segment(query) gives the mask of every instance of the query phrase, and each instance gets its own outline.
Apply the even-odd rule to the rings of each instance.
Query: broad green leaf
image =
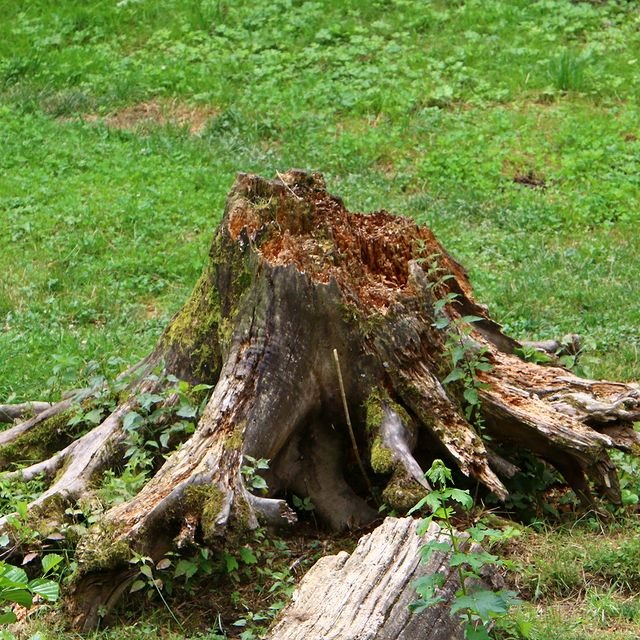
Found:
[[[484,551],[478,551],[476,552],[459,552],[452,554],[450,561],[450,566],[458,566],[466,564],[475,572],[477,572],[483,567],[489,564],[493,564],[498,558],[497,556]]]
[[[430,526],[433,520],[433,516],[431,515],[421,520],[417,528],[417,535],[422,536],[426,533]]]
[[[449,326],[451,321],[448,317],[444,316],[439,316],[441,317],[437,318],[433,325],[436,329],[443,329]]]
[[[449,542],[442,542],[433,540],[426,544],[420,548],[420,552],[421,562],[424,564],[428,563],[432,556],[436,552],[442,552],[447,553],[451,550],[451,546]]]
[[[427,501],[427,497],[425,496],[415,505],[407,512],[407,515],[410,515],[415,512],[419,510],[425,505]]]
[[[239,568],[239,564],[235,557],[225,552],[224,555],[224,560],[227,572],[231,573],[235,571]]]
[[[149,566],[145,564],[140,567],[140,573],[146,577],[150,579],[153,579],[153,572],[150,566]]]
[[[61,555],[53,553],[45,556],[42,560],[42,569],[44,574],[47,574],[51,570],[60,564],[64,559]]]
[[[491,640],[491,636],[490,636],[488,631],[484,625],[480,624],[476,626],[472,623],[468,623],[464,629],[464,636],[465,640]]]
[[[453,500],[457,502],[462,505],[465,510],[470,509],[473,505],[473,499],[468,491],[453,488],[449,489],[450,493],[449,497]]]
[[[17,588],[2,588],[0,591],[0,601],[14,602],[28,608],[32,605],[32,595],[28,590]]]
[[[29,583],[29,587],[32,592],[39,595],[44,599],[50,602],[55,602],[59,597],[59,585],[54,581],[43,578],[38,578],[33,580]]]
[[[137,398],[139,405],[147,411],[151,408],[152,405],[160,402],[164,399],[162,395],[150,393],[141,393]]]
[[[102,409],[94,409],[83,415],[83,421],[92,424],[96,425],[100,423],[102,419],[103,414]]]
[[[482,317],[474,315],[466,315],[462,317],[462,321],[463,321],[467,323],[473,323],[485,320]]]
[[[455,366],[461,361],[465,359],[466,352],[464,347],[461,345],[455,347],[451,352],[451,357],[453,365]]]
[[[465,378],[465,372],[460,368],[454,368],[445,378],[442,382],[443,385],[446,385],[461,379]]]
[[[125,416],[123,420],[123,430],[128,431],[134,430],[138,427],[143,423],[143,419],[141,415],[134,411],[129,411]]]
[[[488,590],[481,590],[470,594],[457,597],[451,606],[450,612],[453,614],[460,612],[464,614],[469,611],[479,616],[480,619],[485,622],[499,615],[506,614],[513,603],[515,603],[511,592],[495,592]]]
[[[463,395],[466,401],[471,405],[475,405],[479,404],[479,398],[477,389],[473,387],[469,387],[464,390]]]
[[[0,613],[0,624],[11,624],[17,621],[16,615],[12,611],[6,610],[1,612]]]
[[[213,385],[205,384],[196,384],[192,389],[192,392],[197,393],[201,391],[205,391],[213,388]]]
[[[186,404],[182,404],[176,412],[176,415],[183,418],[191,418],[196,417],[197,413],[197,408],[191,405],[184,403]]]
[[[174,574],[175,578],[183,576],[187,579],[191,578],[198,570],[197,564],[188,560],[183,559],[178,561]]]
[[[144,588],[146,584],[145,581],[141,580],[137,580],[132,583],[132,584],[129,591],[132,593],[139,591]]]
[[[26,585],[28,582],[28,578],[26,572],[22,569],[18,567],[8,564],[4,564],[3,566],[0,566],[0,577],[15,584],[20,585]]]
[[[10,543],[10,539],[8,535],[6,534],[2,534],[4,535],[0,535],[0,547],[4,547],[8,545]]]
[[[267,489],[268,487],[267,482],[261,476],[255,475],[251,480],[251,484],[252,488],[257,489]]]
[[[428,505],[432,512],[436,513],[442,505],[442,497],[439,492],[433,491],[425,496],[425,501],[427,505]]]

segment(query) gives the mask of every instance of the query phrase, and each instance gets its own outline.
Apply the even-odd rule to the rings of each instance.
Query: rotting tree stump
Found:
[[[42,473],[52,478],[49,487],[30,507],[35,518],[46,518],[49,528],[61,525],[65,508],[83,498],[101,472],[121,464],[125,437],[123,419],[138,408],[143,393],[158,395],[168,381],[150,373],[160,370],[189,382],[211,384],[214,388],[194,432],[164,463],[134,499],[114,507],[77,543],[78,578],[70,601],[77,623],[86,629],[95,625],[99,613],[113,604],[133,578],[129,559],[133,550],[157,560],[185,541],[215,543],[231,533],[236,538],[259,523],[289,526],[296,516],[285,499],[292,494],[311,497],[318,517],[334,529],[359,526],[378,517],[371,495],[379,488],[384,500],[401,513],[429,489],[422,472],[434,457],[441,457],[502,499],[508,494],[500,477],[517,472],[509,453],[525,449],[555,467],[584,501],[591,502],[593,490],[614,502],[619,500],[618,480],[606,450],[638,448],[633,422],[640,417],[640,392],[636,385],[581,379],[565,369],[528,363],[513,355],[519,343],[507,336],[474,299],[466,272],[443,248],[429,229],[383,211],[365,215],[348,212],[340,199],[327,193],[322,175],[292,170],[272,182],[251,174],[239,174],[230,193],[205,266],[189,300],[168,325],[151,354],[128,372],[128,389],[119,395],[117,407],[97,426],[24,469],[11,472],[28,479]],[[69,397],[0,434],[0,461],[63,418],[75,398]],[[241,468],[246,455],[270,460],[267,495],[258,495],[244,484]],[[460,348],[459,366],[485,362],[474,374],[475,402],[469,407],[469,389],[460,381],[443,384],[452,369],[452,352]]]

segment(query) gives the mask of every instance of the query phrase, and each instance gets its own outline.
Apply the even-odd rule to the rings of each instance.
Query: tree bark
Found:
[[[618,480],[607,449],[637,450],[639,437],[632,425],[640,416],[640,392],[637,385],[581,379],[564,369],[525,362],[513,354],[520,343],[505,335],[474,297],[467,274],[426,228],[383,211],[365,215],[347,212],[340,199],[328,194],[322,176],[293,170],[272,181],[240,173],[231,191],[201,277],[184,307],[174,316],[149,357],[132,369],[116,405],[95,429],[76,437],[62,430],[60,449],[13,473],[28,478],[43,473],[52,478],[48,489],[31,505],[35,514],[45,514],[50,527],[61,523],[66,507],[78,501],[104,469],[118,467],[126,434],[122,421],[140,406],[144,394],[160,394],[167,386],[167,375],[214,388],[192,436],[171,454],[133,500],[112,507],[77,545],[78,576],[71,602],[79,626],[90,628],[133,579],[128,561],[133,551],[157,559],[186,540],[213,542],[255,527],[261,519],[272,526],[289,526],[296,518],[285,498],[292,493],[311,497],[319,517],[334,529],[359,526],[378,517],[372,489],[380,489],[384,500],[398,511],[409,508],[429,489],[422,472],[434,457],[443,457],[503,500],[507,494],[501,478],[518,471],[508,460],[512,452],[526,449],[557,468],[585,502],[593,502],[593,490],[615,502],[619,500]],[[0,440],[0,461],[57,420],[64,426],[71,398],[8,430]],[[246,456],[270,459],[267,495],[260,495],[244,482]],[[444,384],[454,362],[468,378]]]
[[[322,558],[308,571],[293,594],[291,602],[282,612],[267,636],[267,640],[383,640],[462,640],[463,632],[460,620],[447,614],[460,586],[458,572],[448,565],[449,554],[436,552],[426,564],[420,564],[420,547],[431,539],[449,543],[448,537],[441,535],[438,525],[433,522],[423,538],[417,535],[418,521],[411,518],[387,518],[382,525],[362,538],[352,554],[345,552]],[[419,578],[438,572],[444,576],[444,582],[438,593],[443,601],[414,616],[409,605],[418,599],[412,583]],[[476,587],[503,586],[501,577],[494,568],[487,567],[487,583]],[[461,547],[467,542],[461,537]]]

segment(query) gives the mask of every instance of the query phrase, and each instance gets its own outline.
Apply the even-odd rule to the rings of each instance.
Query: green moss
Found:
[[[394,460],[392,451],[382,443],[381,437],[375,438],[371,448],[370,460],[373,471],[377,473],[383,474],[392,473],[394,466]]]
[[[0,448],[0,468],[6,468],[10,465],[15,465],[21,463],[31,464],[48,458],[52,453],[61,449],[79,435],[86,428],[82,422],[72,426],[68,424],[73,414],[73,410],[67,410],[44,421],[28,431],[12,443]]]
[[[396,468],[396,471],[383,491],[382,496],[385,503],[389,505],[392,509],[400,514],[408,512],[425,494],[425,488],[409,477],[402,471]]]
[[[243,497],[239,497],[234,501],[233,516],[233,521],[234,527],[238,533],[246,532],[250,527],[250,521],[252,513],[251,507],[247,500]]]
[[[375,437],[379,432],[384,420],[384,401],[388,399],[385,393],[376,388],[370,394],[365,402],[366,414],[366,423],[367,433]]]
[[[132,551],[126,540],[117,538],[120,532],[118,527],[112,523],[98,522],[91,527],[88,534],[81,539],[76,549],[76,558],[78,566],[76,578],[87,573],[115,568],[126,564],[132,556]]]
[[[214,282],[212,266],[210,263],[204,270],[189,299],[173,319],[164,334],[163,340],[170,349],[175,349],[188,357],[192,374],[197,378],[203,380],[209,379],[211,372],[219,370],[221,366],[220,348],[218,342],[218,329],[221,321],[219,297]]]
[[[223,506],[225,495],[216,485],[210,484],[204,485],[194,485],[187,488],[184,495],[185,510],[199,517],[202,527],[204,540],[208,540],[212,538],[216,529],[216,521]]]
[[[243,437],[245,425],[245,421],[243,423],[235,427],[233,432],[228,436],[224,444],[225,449],[231,451],[239,451],[243,444]]]

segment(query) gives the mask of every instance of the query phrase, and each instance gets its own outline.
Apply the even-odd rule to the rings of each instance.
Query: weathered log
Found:
[[[0,404],[0,423],[9,423],[22,418],[27,415],[37,415],[50,408],[51,404],[47,402],[35,401],[27,402],[15,404]]]
[[[170,322],[151,355],[130,371],[131,382],[120,394],[118,406],[96,428],[17,474],[27,478],[40,471],[53,478],[49,488],[31,507],[47,514],[49,523],[64,519],[65,506],[78,500],[102,470],[122,463],[123,417],[138,406],[140,393],[161,390],[167,375],[215,387],[193,435],[163,463],[155,475],[131,501],[112,507],[80,542],[77,549],[78,575],[72,601],[79,624],[89,629],[131,579],[130,558],[133,550],[156,560],[186,539],[216,545],[231,527],[237,536],[263,522],[289,527],[295,516],[285,499],[293,493],[311,497],[318,517],[334,529],[364,525],[377,517],[377,495],[399,512],[412,506],[429,488],[421,473],[435,457],[442,457],[502,499],[508,494],[501,479],[518,471],[508,458],[524,448],[556,467],[586,503],[593,503],[593,489],[615,502],[620,499],[616,474],[606,451],[611,448],[637,450],[640,438],[632,426],[640,417],[640,392],[637,385],[581,379],[561,367],[543,367],[514,356],[520,343],[503,334],[484,306],[475,302],[467,274],[426,228],[383,211],[365,215],[348,212],[340,199],[328,194],[322,176],[292,170],[273,181],[240,173],[230,194],[201,277],[187,303]],[[8,430],[0,440],[0,455],[31,437],[68,408],[69,399]],[[246,456],[270,459],[267,495],[257,495],[242,477]],[[452,361],[473,372],[472,389],[479,401],[469,405],[470,389],[460,380],[451,380]],[[149,375],[155,368],[164,371],[164,378]]]
[[[418,521],[408,518],[387,518],[382,525],[361,539],[352,554],[345,552],[322,558],[308,571],[293,594],[291,602],[282,612],[267,636],[267,640],[453,640],[464,637],[459,619],[449,616],[449,610],[460,585],[457,571],[448,565],[448,554],[441,552],[434,554],[426,564],[420,564],[420,546],[430,540],[448,542],[447,536],[442,535],[437,524],[433,523],[423,538],[417,535]],[[419,577],[440,572],[445,577],[443,586],[438,592],[443,601],[418,614],[412,612],[409,605],[417,599],[413,584]],[[487,579],[494,577],[496,585],[502,580],[496,570],[487,566]]]

